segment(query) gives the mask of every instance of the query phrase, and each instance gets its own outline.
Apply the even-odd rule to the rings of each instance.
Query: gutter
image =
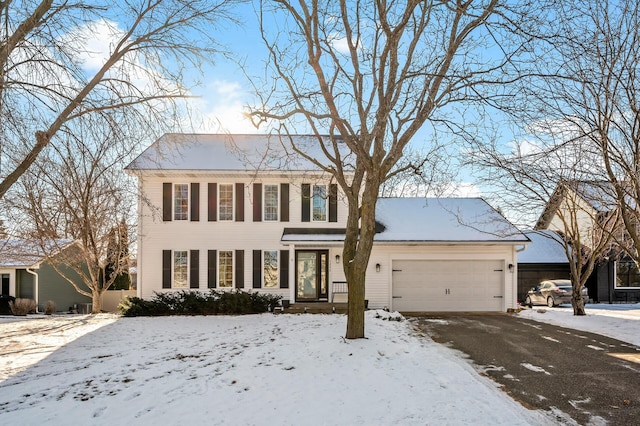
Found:
[[[35,296],[36,306],[36,312],[38,312],[39,304],[39,277],[37,273],[29,268],[25,268],[26,272],[27,272],[35,277],[34,296]]]

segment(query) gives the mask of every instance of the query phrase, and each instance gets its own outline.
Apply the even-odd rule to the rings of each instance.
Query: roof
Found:
[[[547,230],[540,230],[538,231],[525,231],[524,233],[531,241],[524,251],[518,254],[518,263],[533,264],[547,264],[552,263],[557,264],[564,263],[568,263],[567,257],[561,237],[555,232]]]
[[[379,243],[412,242],[428,243],[435,242],[529,243],[529,239],[506,219],[481,198],[380,198],[377,203],[376,214],[377,227],[374,241]],[[344,229],[334,228],[307,228],[303,229],[287,228],[282,237],[283,242],[305,241],[322,242],[344,242]]]
[[[22,240],[0,240],[0,267],[9,268],[34,268],[45,259],[45,255],[41,247],[33,242]],[[61,247],[63,248],[69,244],[72,240],[59,240],[51,243],[51,248]]]
[[[248,171],[262,170],[285,171],[307,171],[318,170],[317,166],[295,154],[289,139],[285,136],[250,134],[239,135],[223,134],[178,134],[173,133],[163,135],[145,150],[125,168],[130,171],[139,170]],[[307,135],[295,135],[290,137],[300,149],[317,159],[325,159],[322,163],[328,163],[315,136]],[[346,157],[344,163],[351,164],[346,146],[339,140],[340,149]]]

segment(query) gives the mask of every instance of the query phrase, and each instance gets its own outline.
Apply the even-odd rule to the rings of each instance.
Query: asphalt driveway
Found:
[[[630,344],[595,334],[563,328],[520,318],[515,314],[437,314],[409,317],[416,329],[434,340],[465,353],[478,370],[500,384],[503,389],[526,407],[554,412],[559,423],[571,423],[569,417],[579,424],[640,425],[640,348]]]

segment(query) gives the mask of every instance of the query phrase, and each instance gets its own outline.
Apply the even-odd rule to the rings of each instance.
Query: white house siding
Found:
[[[244,250],[244,289],[278,294],[289,300],[293,294],[295,280],[289,279],[289,289],[253,289],[252,250],[286,250],[288,246],[281,244],[283,228],[300,228],[323,227],[339,228],[345,226],[347,210],[342,197],[338,196],[337,222],[301,222],[301,183],[329,183],[318,181],[318,177],[306,176],[291,177],[282,175],[257,179],[250,174],[236,173],[232,176],[218,177],[212,172],[186,172],[164,171],[156,173],[147,173],[139,178],[142,190],[139,205],[138,276],[138,291],[141,298],[150,298],[156,292],[177,290],[162,288],[162,250],[199,250],[199,289],[207,292],[207,250]],[[162,222],[163,184],[165,183],[200,183],[199,221],[183,220]],[[253,221],[253,183],[272,184],[289,183],[289,222]],[[207,183],[226,184],[242,183],[244,187],[244,221],[208,221]],[[335,251],[330,251],[330,280],[336,280],[332,276],[337,269],[335,263]],[[294,250],[289,253],[290,278],[294,267]]]
[[[369,301],[369,308],[382,308],[387,307],[393,309],[393,273],[392,269],[394,260],[437,260],[458,261],[462,262],[472,260],[493,260],[500,261],[504,266],[502,274],[504,275],[503,303],[500,312],[517,306],[517,270],[515,266],[509,271],[509,264],[516,265],[516,245],[473,245],[467,244],[445,245],[399,245],[376,245],[373,250],[367,274],[366,289],[366,297]],[[380,263],[380,272],[376,272],[375,267],[376,263]],[[454,275],[457,271],[453,268],[449,272]]]

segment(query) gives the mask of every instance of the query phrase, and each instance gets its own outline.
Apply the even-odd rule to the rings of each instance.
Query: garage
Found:
[[[393,260],[392,305],[393,309],[401,312],[440,311],[504,311],[504,260]]]

